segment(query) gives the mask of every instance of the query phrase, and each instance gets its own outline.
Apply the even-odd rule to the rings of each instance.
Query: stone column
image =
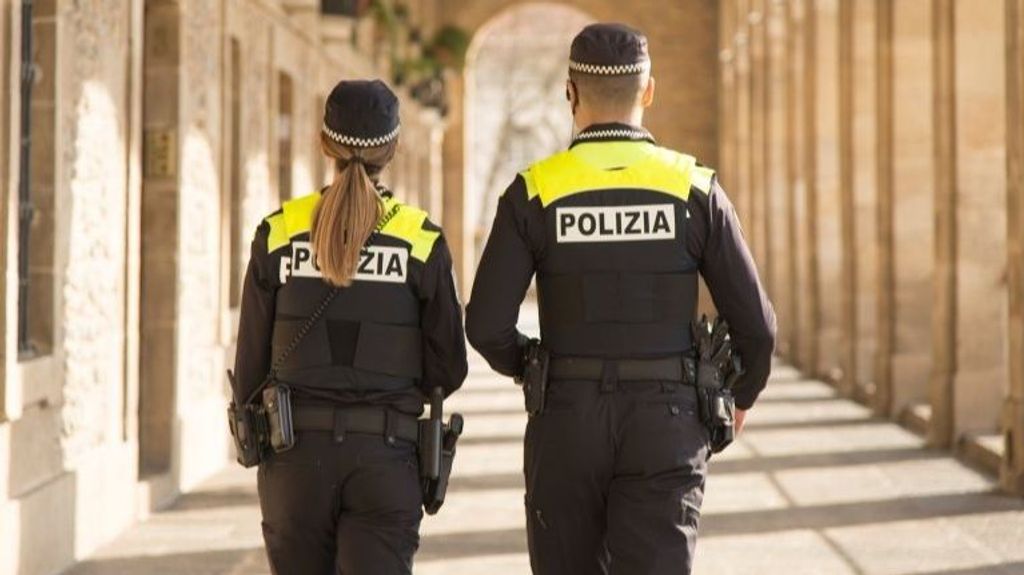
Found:
[[[893,235],[893,262],[895,293],[892,313],[895,329],[892,351],[893,410],[896,414],[915,403],[927,401],[931,356],[931,331],[933,271],[933,203],[934,175],[933,124],[931,95],[933,91],[931,25],[931,0],[901,0],[894,3],[893,24],[893,151],[893,187],[891,195]]]
[[[172,466],[173,424],[177,375],[176,362],[178,282],[179,176],[178,150],[180,111],[179,95],[182,50],[181,5],[173,0],[166,0],[147,4],[145,20],[144,91],[144,114],[143,118],[145,165],[142,200],[142,222],[143,231],[141,256],[140,363],[141,367],[139,409],[140,475],[168,472]]]
[[[465,165],[464,143],[465,139],[464,108],[464,78],[463,73],[448,71],[445,77],[449,111],[447,128],[443,146],[443,198],[443,216],[442,223],[453,258],[453,268],[462,287],[462,292],[467,294],[472,278],[472,235],[465,232],[464,211]]]
[[[786,242],[789,255],[786,273],[789,284],[789,301],[786,309],[790,316],[790,326],[787,336],[788,357],[799,358],[806,336],[802,331],[801,304],[804,299],[800,294],[801,269],[800,260],[802,245],[800,241],[799,195],[798,190],[800,162],[798,97],[801,79],[798,69],[797,55],[800,42],[800,32],[795,15],[794,2],[785,2],[784,7],[783,59],[784,75],[784,125],[786,153],[785,182],[787,212],[786,217]]]
[[[799,319],[798,328],[800,332],[799,367],[809,373],[815,371],[818,360],[819,348],[818,336],[820,297],[818,278],[816,199],[816,65],[816,17],[814,13],[815,0],[795,0],[791,15],[794,39],[792,46],[793,79],[796,83],[790,107],[793,120],[794,162],[791,184],[794,191],[794,221],[798,223],[796,237],[799,276],[796,289],[801,295],[798,312]]]
[[[767,228],[768,220],[766,209],[768,192],[765,185],[766,159],[766,130],[767,120],[765,103],[766,97],[767,62],[765,51],[765,23],[764,0],[750,0],[750,8],[747,16],[749,35],[749,124],[743,127],[749,131],[749,192],[752,197],[749,216],[750,225],[746,231],[754,254],[755,259],[769,289],[772,283],[769,277]]]
[[[720,95],[718,112],[719,134],[719,164],[717,168],[719,180],[726,190],[731,190],[730,183],[734,182],[737,176],[736,157],[736,57],[734,47],[734,38],[736,26],[735,1],[729,0],[720,4],[719,31],[719,58],[720,66],[719,81],[720,85],[719,90]]]
[[[842,254],[840,174],[839,139],[839,29],[838,0],[816,0],[813,14],[815,19],[814,32],[815,70],[814,74],[816,139],[814,149],[816,166],[814,195],[815,209],[811,214],[816,223],[816,242],[818,270],[817,283],[820,298],[818,333],[819,351],[814,373],[834,381],[842,379],[840,346],[842,330]]]
[[[894,6],[892,0],[878,0],[877,5],[877,26],[875,36],[877,42],[876,65],[877,69],[875,97],[877,115],[874,123],[876,148],[874,157],[877,164],[876,180],[877,190],[877,227],[876,234],[878,250],[876,292],[877,304],[873,318],[876,323],[877,345],[874,357],[874,375],[875,389],[873,408],[878,415],[890,417],[893,413],[893,356],[895,349],[895,323],[896,299],[895,286],[894,209],[893,185],[894,177],[894,78],[893,74],[894,58]]]
[[[855,226],[857,221],[855,204],[854,175],[854,66],[855,62],[854,39],[855,0],[840,0],[838,41],[839,47],[838,147],[839,163],[839,195],[840,267],[840,282],[838,286],[840,312],[839,363],[841,376],[837,384],[844,395],[852,396],[857,389],[856,356],[856,346],[858,333],[857,296],[857,239]]]
[[[876,149],[877,97],[877,53],[876,22],[878,7],[876,0],[853,0],[852,61],[851,159],[850,180],[852,209],[855,215],[854,242],[848,248],[856,254],[851,271],[854,275],[852,288],[857,295],[851,311],[855,316],[854,347],[851,351],[855,383],[862,399],[872,399],[876,391],[874,365],[878,325],[876,321],[878,252],[877,230],[878,206]]]
[[[998,428],[998,414],[1006,395],[1008,378],[1006,345],[1000,342],[1007,326],[1007,187],[1006,158],[1007,130],[1005,15],[1005,4],[998,2],[965,3],[952,1],[954,5],[955,81],[955,149],[956,157],[955,202],[955,327],[948,332],[948,348],[956,351],[953,402],[953,439],[982,434],[994,434]]]
[[[735,98],[736,102],[734,124],[736,128],[735,151],[736,172],[732,177],[732,198],[744,228],[750,230],[753,225],[753,181],[751,171],[751,159],[752,149],[750,128],[751,120],[751,86],[752,64],[750,50],[750,28],[748,19],[749,13],[747,0],[736,0],[736,26],[734,39],[735,67]]]
[[[956,360],[955,329],[956,313],[956,152],[954,27],[955,7],[952,0],[935,0],[933,4],[932,25],[933,43],[934,109],[935,196],[934,200],[935,240],[934,313],[932,317],[932,339],[931,406],[932,410],[929,434],[930,443],[938,447],[948,447],[953,439],[953,382]]]
[[[777,311],[779,323],[778,352],[784,355],[790,354],[792,349],[791,338],[795,316],[793,303],[797,293],[792,284],[794,276],[791,269],[794,256],[794,246],[790,241],[790,231],[793,224],[790,220],[790,194],[787,189],[787,169],[788,161],[786,101],[788,74],[786,52],[787,43],[786,8],[783,2],[774,1],[768,2],[765,26],[766,32],[766,58],[767,66],[765,158],[766,162],[765,187],[767,194],[767,231],[769,246],[769,257],[766,263],[770,294]]]
[[[1007,164],[1008,180],[1007,197],[1008,221],[1008,244],[1009,350],[1010,390],[1004,405],[1002,427],[1005,439],[1005,453],[1001,475],[1002,486],[1012,492],[1024,495],[1024,0],[1006,0],[1007,64]]]

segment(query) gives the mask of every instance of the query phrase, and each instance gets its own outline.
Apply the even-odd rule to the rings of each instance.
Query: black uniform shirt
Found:
[[[452,258],[443,236],[439,235],[421,269],[409,280],[420,302],[420,316],[423,345],[423,377],[420,388],[394,391],[372,391],[345,389],[292,389],[298,400],[325,400],[343,404],[367,404],[393,408],[416,415],[423,412],[424,393],[427,387],[442,386],[447,396],[460,387],[467,373],[466,349],[461,310],[452,273]],[[233,391],[237,401],[243,401],[266,377],[273,361],[271,350],[277,293],[282,284],[280,274],[282,256],[287,250],[268,251],[268,241],[271,231],[269,222],[265,219],[258,228],[252,243],[251,255],[243,285],[235,365],[236,387]],[[424,229],[440,233],[440,228],[425,220]],[[329,292],[325,283],[324,295]],[[308,239],[308,232],[301,237]]]
[[[735,209],[714,178],[707,193],[693,186],[687,202],[690,217],[685,244],[690,256],[697,262],[719,312],[729,323],[735,347],[743,358],[747,373],[736,385],[737,406],[743,410],[750,407],[766,384],[770,370],[776,331],[774,310],[760,282],[755,264],[744,237]],[[479,265],[467,313],[467,329],[470,341],[497,372],[514,376],[521,369],[522,347],[527,339],[516,328],[520,306],[544,251],[545,242],[544,209],[536,198],[529,199],[525,179],[520,174],[500,198],[491,233]],[[577,142],[645,140],[650,137],[644,130],[619,124],[593,126],[582,132]]]

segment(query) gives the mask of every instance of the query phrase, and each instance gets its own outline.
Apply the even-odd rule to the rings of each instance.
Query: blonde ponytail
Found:
[[[340,145],[324,136],[322,142],[325,153],[336,161],[335,179],[324,192],[313,214],[311,233],[312,250],[325,281],[335,286],[350,286],[356,273],[362,250],[382,216],[383,204],[376,190],[375,179],[395,154],[395,142],[376,148],[355,149]]]

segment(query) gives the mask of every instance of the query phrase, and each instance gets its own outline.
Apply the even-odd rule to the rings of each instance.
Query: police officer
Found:
[[[698,304],[698,273],[704,277],[719,311],[731,325],[734,344],[746,364],[747,374],[736,386],[738,426],[766,383],[774,344],[775,316],[761,285],[734,210],[711,169],[702,167],[691,157],[660,147],[642,124],[644,110],[653,103],[655,85],[646,40],[642,33],[622,25],[599,24],[586,27],[572,42],[567,93],[576,124],[571,148],[537,163],[518,176],[500,199],[491,233],[480,263],[466,317],[469,342],[503,375],[520,375],[526,338],[515,329],[521,302],[536,273],[542,345],[551,355],[546,406],[543,414],[529,418],[525,441],[526,508],[531,563],[534,573],[566,575],[605,573],[640,575],[690,573],[710,447],[708,431],[698,419],[695,390],[682,375],[681,357],[691,349],[690,327]],[[677,110],[681,114],[711,113],[698,110]]]
[[[290,388],[296,441],[292,449],[271,454],[258,468],[258,486],[266,548],[274,574],[410,574],[413,556],[418,547],[422,500],[416,452],[417,418],[423,411],[425,392],[440,385],[447,394],[459,389],[467,370],[461,311],[454,286],[450,253],[440,229],[420,210],[400,203],[377,180],[394,155],[399,135],[399,104],[394,94],[380,81],[343,81],[334,88],[327,101],[321,137],[322,149],[335,165],[333,182],[320,192],[292,200],[262,221],[255,234],[242,297],[234,395],[239,402],[261,384],[276,358],[288,355],[275,377]],[[322,319],[306,326],[311,315],[326,304]],[[300,340],[290,354],[286,348]]]

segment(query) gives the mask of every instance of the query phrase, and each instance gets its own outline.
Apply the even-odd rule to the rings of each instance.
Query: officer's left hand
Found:
[[[735,436],[739,436],[743,429],[747,412],[747,410],[736,409],[734,413],[734,430]]]

